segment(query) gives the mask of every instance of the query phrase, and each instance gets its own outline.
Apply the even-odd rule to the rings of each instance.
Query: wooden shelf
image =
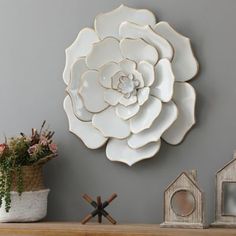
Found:
[[[160,228],[159,225],[143,224],[137,224],[127,225],[123,224],[113,225],[103,225],[92,224],[82,225],[79,223],[68,223],[62,222],[52,223],[49,222],[45,223],[0,223],[0,235],[9,236],[9,235],[14,236],[54,236],[95,236],[236,236],[236,229],[219,229],[215,228],[203,229],[172,229]]]

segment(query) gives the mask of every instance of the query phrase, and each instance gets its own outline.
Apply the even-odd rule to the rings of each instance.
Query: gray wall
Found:
[[[132,0],[127,1],[111,0],[0,0],[0,133],[5,132],[9,137],[21,131],[29,132],[31,127],[40,125],[45,118],[56,132],[56,140],[59,145],[59,158],[46,166],[45,171],[47,185],[51,188],[49,203],[48,220],[79,220],[91,208],[81,200],[81,195],[85,192],[94,196],[101,193],[105,198],[113,192],[118,192],[119,197],[110,208],[113,215],[119,222],[152,223],[162,222],[163,212],[163,192],[166,186],[183,170],[197,168],[200,186],[206,192],[208,221],[212,221],[214,216],[214,174],[223,164],[231,159],[233,151],[236,146],[236,68],[235,64],[236,50],[236,32],[235,28],[236,16],[236,1],[232,0]],[[176,29],[192,39],[192,43],[201,67],[199,75],[192,83],[196,89],[198,97],[197,104],[197,124],[188,135],[184,142],[178,146],[169,146],[163,142],[161,150],[155,158],[137,164],[130,168],[122,164],[109,162],[106,158],[104,149],[92,151],[86,148],[77,137],[68,132],[68,122],[62,107],[63,100],[65,96],[65,86],[61,79],[65,61],[64,49],[72,42],[83,27],[93,25],[93,19],[98,13],[110,10],[122,3],[138,8],[148,8],[156,13],[158,19],[170,22]]]

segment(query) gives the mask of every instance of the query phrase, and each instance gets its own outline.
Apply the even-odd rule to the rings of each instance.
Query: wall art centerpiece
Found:
[[[106,154],[109,160],[122,162],[131,165],[141,160],[153,157],[159,151],[162,139],[173,145],[179,144],[195,122],[195,104],[196,96],[194,88],[187,82],[197,74],[198,64],[193,54],[189,39],[175,31],[167,22],[157,22],[153,13],[145,9],[134,9],[122,5],[115,10],[99,15],[95,18],[94,28],[85,28],[81,30],[76,39],[66,51],[66,64],[63,77],[67,86],[66,90],[68,94],[64,101],[64,108],[68,118],[70,131],[79,137],[88,148],[96,149],[106,145]]]

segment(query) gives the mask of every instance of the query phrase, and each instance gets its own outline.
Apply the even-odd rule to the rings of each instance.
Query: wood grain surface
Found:
[[[52,223],[46,222],[48,223],[0,223],[0,235],[9,236],[24,236],[50,236],[54,235],[59,236],[110,236],[163,236],[224,236],[236,236],[236,229],[221,229],[217,228],[201,229],[178,229],[160,228],[159,225],[149,224],[132,224],[108,225],[104,224],[100,225],[91,223],[92,224],[82,225],[79,223],[60,222]]]

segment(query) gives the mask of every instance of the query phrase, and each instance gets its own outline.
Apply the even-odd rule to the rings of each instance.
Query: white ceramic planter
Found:
[[[42,219],[46,216],[47,212],[47,198],[50,190],[48,189],[44,189],[44,190],[25,192],[24,191],[20,197],[17,192],[11,192],[11,207],[9,212],[5,212],[5,203],[4,200],[2,206],[0,209],[0,222],[31,222],[38,221]]]

